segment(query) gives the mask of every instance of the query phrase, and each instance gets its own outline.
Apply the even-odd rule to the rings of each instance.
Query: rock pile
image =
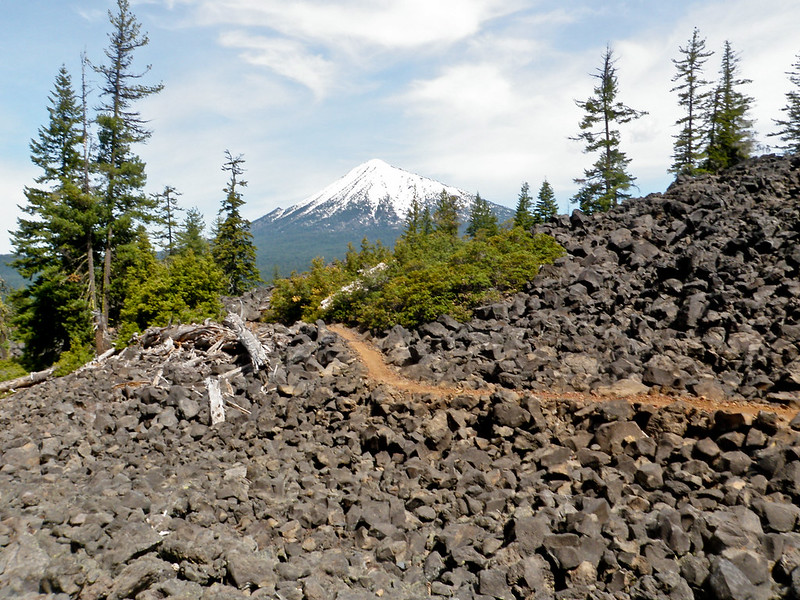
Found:
[[[540,400],[530,391],[465,392],[448,398],[400,393],[372,383],[347,347],[323,325],[259,326],[259,336],[271,349],[269,371],[254,373],[242,349],[213,326],[153,331],[119,355],[81,373],[45,383],[0,401],[0,598],[99,599],[225,599],[336,600],[456,598],[460,600],[509,600],[562,598],[740,600],[800,596],[800,418],[788,425],[770,412],[752,418],[729,412],[701,413],[679,403],[664,410],[618,401],[600,404]],[[226,421],[210,426],[208,379],[216,379],[226,400]]]
[[[438,381],[489,380],[513,388],[609,391],[671,390],[716,398],[728,397],[765,398],[788,404],[800,401],[800,156],[755,158],[720,175],[678,180],[667,192],[629,201],[608,213],[588,216],[579,211],[537,228],[560,242],[568,254],[543,270],[525,290],[506,302],[480,308],[471,322],[463,325],[445,317],[410,333],[397,326],[380,343],[394,364],[411,367],[415,375]]]

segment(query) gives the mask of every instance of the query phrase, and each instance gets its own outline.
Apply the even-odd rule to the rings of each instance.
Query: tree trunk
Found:
[[[102,305],[96,332],[96,345],[98,353],[104,352],[110,348],[110,342],[108,338],[109,307],[111,259],[112,247],[111,248],[112,234],[112,225],[109,224],[104,252],[103,278],[102,287]]]
[[[205,381],[209,397],[210,411],[211,422],[212,426],[225,421],[224,403],[221,394],[219,380],[213,377],[208,377]]]

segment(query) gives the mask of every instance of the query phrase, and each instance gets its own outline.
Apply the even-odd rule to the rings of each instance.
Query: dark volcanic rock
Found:
[[[570,254],[542,271],[525,292],[476,312],[481,317],[463,325],[445,317],[414,332],[396,327],[378,341],[392,361],[438,381],[470,378],[461,394],[421,394],[371,382],[347,346],[323,324],[250,325],[269,349],[270,368],[257,374],[235,340],[216,346],[220,329],[176,327],[142,334],[140,342],[101,364],[2,399],[0,403],[0,598],[212,598],[537,600],[546,598],[649,599],[732,598],[800,598],[800,424],[766,412],[754,418],[731,410],[705,413],[681,401],[662,408],[618,401],[597,404],[537,397],[535,388],[642,393],[644,388],[791,399],[799,390],[797,343],[800,335],[797,158],[766,157],[719,176],[680,181],[664,195],[630,202],[606,215],[564,217],[542,227],[557,236]],[[216,377],[225,400],[225,422],[212,424],[206,382]]]
[[[579,211],[537,227],[536,231],[554,236],[568,254],[542,270],[526,289],[504,303],[481,307],[458,336],[446,336],[426,325],[413,362],[415,373],[436,380],[459,381],[471,373],[508,387],[576,391],[603,390],[624,379],[666,392],[691,392],[717,400],[727,396],[770,398],[778,402],[800,406],[800,359],[796,350],[800,332],[800,203],[800,157],[795,155],[765,156],[745,162],[721,174],[678,179],[665,193],[629,200],[605,214],[585,215]],[[437,364],[469,365],[469,369],[431,370],[422,359],[435,351]]]

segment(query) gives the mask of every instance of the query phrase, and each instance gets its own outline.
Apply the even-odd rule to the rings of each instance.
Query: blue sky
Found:
[[[715,54],[706,64],[706,77],[716,79],[724,39],[741,55],[741,75],[754,81],[743,90],[755,98],[752,114],[758,141],[767,146],[790,84],[786,75],[800,50],[800,2],[793,0],[670,1],[400,0],[131,0],[132,8],[151,40],[136,56],[138,69],[152,63],[149,82],[164,82],[165,90],[137,107],[154,132],[150,142],[137,150],[148,165],[148,193],[174,185],[184,207],[199,207],[209,224],[216,215],[226,182],[221,167],[226,149],[246,158],[245,216],[251,219],[302,200],[371,157],[473,192],[513,208],[523,180],[535,193],[545,176],[553,186],[563,212],[573,209],[566,201],[577,190],[573,181],[594,160],[573,140],[581,114],[573,101],[589,97],[606,43],[618,57],[619,100],[650,114],[622,128],[622,148],[628,155],[642,195],[667,188],[675,122],[681,115],[672,86],[673,64],[696,25]],[[0,0],[0,209],[0,253],[11,249],[5,229],[14,229],[25,187],[39,174],[30,161],[29,142],[47,121],[48,95],[62,63],[80,80],[80,52],[101,63],[109,29],[107,11],[116,7],[115,0]]]

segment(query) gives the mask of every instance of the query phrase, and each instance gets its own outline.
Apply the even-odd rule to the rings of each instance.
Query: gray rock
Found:
[[[717,600],[750,600],[754,591],[754,587],[743,572],[729,561],[723,558],[715,558],[712,562],[711,572],[709,578],[709,587],[713,597]]]
[[[511,589],[507,584],[505,571],[500,569],[487,569],[480,572],[479,577],[479,585],[478,587],[480,594],[500,600],[514,600],[515,597]]]
[[[646,489],[655,490],[662,488],[663,484],[663,471],[660,465],[648,461],[641,464],[637,469],[634,475],[634,478],[637,483]]]
[[[32,442],[28,442],[21,446],[9,449],[2,453],[3,471],[8,471],[11,467],[22,470],[39,470],[40,460],[41,459],[38,446]]]
[[[240,590],[266,588],[277,585],[278,580],[275,570],[276,562],[273,558],[260,553],[246,552],[240,550],[233,550],[225,553],[225,560],[229,577],[234,585]]]
[[[492,410],[494,419],[498,424],[514,428],[519,427],[523,427],[530,419],[530,415],[527,410],[516,404],[508,402],[503,402],[494,406]]]
[[[44,577],[50,563],[50,557],[40,546],[36,538],[29,533],[22,531],[15,540],[0,550],[0,587],[12,596],[39,592],[40,582]]]
[[[110,600],[120,600],[134,597],[150,587],[167,579],[175,577],[175,573],[170,564],[150,555],[147,555],[137,559],[125,567],[115,579],[109,596]]]
[[[800,517],[800,507],[789,503],[768,501],[764,501],[760,506],[763,517],[765,519],[767,528],[776,532],[789,532],[794,530],[795,525]]]
[[[611,455],[619,455],[623,453],[625,447],[646,435],[635,422],[629,421],[618,421],[610,423],[605,423],[599,426],[595,433],[595,441],[598,445],[601,451]]]
[[[537,550],[541,547],[545,537],[551,532],[550,524],[546,518],[542,516],[533,516],[529,517],[518,517],[514,519],[513,526],[514,538],[519,544],[520,552],[523,556],[535,554]]]

